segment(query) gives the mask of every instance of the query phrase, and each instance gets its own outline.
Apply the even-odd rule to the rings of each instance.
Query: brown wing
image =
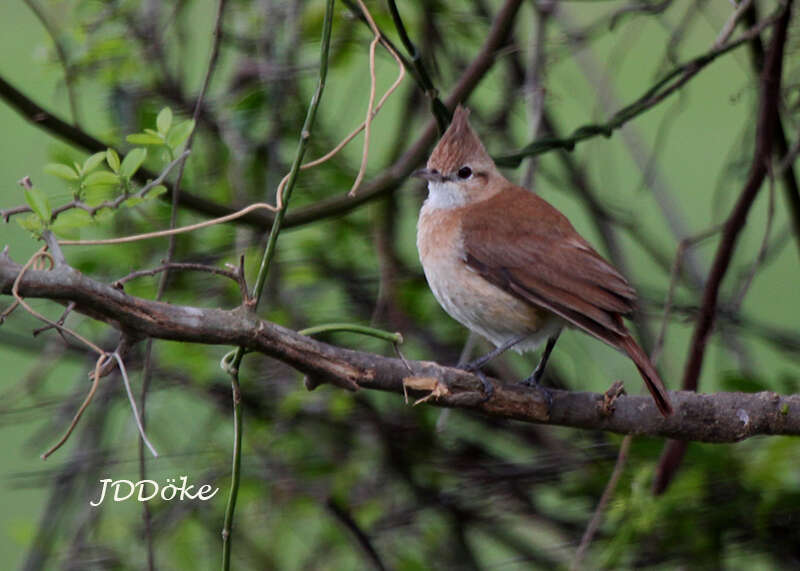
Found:
[[[620,316],[632,312],[635,301],[635,292],[625,279],[582,238],[563,215],[543,199],[532,193],[508,183],[507,188],[489,199],[467,207],[463,221],[465,260],[468,266],[492,283],[516,296],[554,312],[572,324],[615,346],[619,346],[627,332]]]

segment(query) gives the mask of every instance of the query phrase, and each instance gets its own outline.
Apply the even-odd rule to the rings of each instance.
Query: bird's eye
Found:
[[[467,166],[462,166],[457,172],[457,176],[461,179],[469,179],[472,174],[472,170],[471,168]]]

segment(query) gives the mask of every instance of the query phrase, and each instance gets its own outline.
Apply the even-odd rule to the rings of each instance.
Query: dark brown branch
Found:
[[[793,232],[800,252],[800,188],[795,171],[792,164],[788,164],[782,175],[783,187],[790,217],[792,221]],[[755,36],[749,45],[754,67],[759,73],[763,72],[765,56],[764,46],[760,36]],[[779,115],[775,130],[775,150],[777,157],[782,158],[788,154],[789,146],[783,125]],[[752,4],[744,15],[745,21],[750,25],[758,19],[756,4]]]
[[[733,255],[738,237],[746,222],[749,211],[767,174],[777,125],[783,58],[789,20],[791,13],[792,0],[787,0],[782,12],[774,27],[772,42],[761,75],[758,117],[754,154],[748,178],[733,210],[724,225],[723,232],[709,275],[703,295],[700,312],[691,342],[682,385],[683,389],[693,391],[697,389],[706,349],[716,316],[720,287]],[[653,486],[655,492],[660,493],[665,490],[681,462],[686,449],[686,442],[670,442],[664,450]]]
[[[659,416],[649,396],[622,396],[616,400],[614,414],[604,415],[601,394],[550,390],[553,399],[548,416],[547,398],[542,392],[519,385],[508,385],[492,379],[495,389],[494,398],[482,403],[481,380],[461,370],[423,361],[406,361],[332,346],[263,320],[242,309],[228,311],[175,305],[132,297],[107,284],[96,281],[63,264],[52,271],[28,270],[18,284],[21,296],[76,303],[76,311],[104,320],[133,337],[149,337],[195,343],[242,346],[280,360],[315,379],[402,394],[405,388],[417,396],[430,396],[427,402],[441,406],[472,409],[498,417],[590,429],[710,442],[734,442],[758,434],[783,434],[800,435],[800,395],[782,396],[772,393],[721,393],[710,395],[682,392],[671,394],[677,413],[667,419]],[[0,291],[9,294],[22,267],[3,255],[0,259]]]
[[[380,571],[386,569],[378,553],[372,544],[368,536],[359,526],[348,510],[332,497],[327,499],[325,505],[328,510],[354,537],[357,543],[364,553],[366,558],[372,566]]]

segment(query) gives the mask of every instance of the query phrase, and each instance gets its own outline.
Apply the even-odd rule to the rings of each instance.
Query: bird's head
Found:
[[[476,134],[471,127],[468,120],[469,110],[459,105],[454,112],[452,122],[433,151],[425,168],[416,171],[413,175],[428,180],[429,202],[434,206],[443,208],[455,207],[486,198],[492,194],[491,183],[499,175],[496,166]]]

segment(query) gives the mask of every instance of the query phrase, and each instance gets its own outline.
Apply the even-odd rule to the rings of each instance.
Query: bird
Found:
[[[431,154],[426,166],[413,174],[427,181],[428,195],[420,210],[417,227],[417,247],[424,274],[436,300],[451,317],[495,345],[495,350],[463,367],[481,377],[487,395],[491,395],[491,385],[479,369],[491,359],[511,348],[521,353],[534,350],[545,342],[545,348],[533,374],[522,382],[537,386],[560,333],[565,327],[582,331],[625,353],[634,362],[663,417],[674,412],[667,390],[653,364],[628,331],[622,318],[634,312],[637,293],[627,280],[584,239],[562,213],[538,195],[505,179],[470,125],[468,109],[460,105],[453,112],[452,121]]]

